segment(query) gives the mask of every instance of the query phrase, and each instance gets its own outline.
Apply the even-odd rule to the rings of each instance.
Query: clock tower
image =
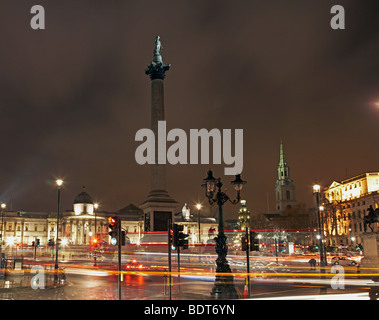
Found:
[[[280,158],[278,168],[278,179],[276,182],[275,190],[276,194],[276,211],[281,215],[286,215],[288,209],[290,209],[296,204],[295,193],[295,188],[294,181],[290,179],[290,169],[286,160],[284,149],[283,141],[281,139],[280,150]]]

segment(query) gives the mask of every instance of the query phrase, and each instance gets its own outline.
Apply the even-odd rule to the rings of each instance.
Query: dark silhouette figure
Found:
[[[367,226],[368,224],[370,228],[373,233],[373,229],[371,226],[372,222],[373,223],[379,222],[379,208],[378,208],[374,210],[371,204],[370,207],[366,210],[368,211],[368,215],[364,217],[364,232],[367,232]]]
[[[316,270],[316,265],[317,261],[313,258],[311,259],[310,259],[308,263],[310,264],[311,270]]]

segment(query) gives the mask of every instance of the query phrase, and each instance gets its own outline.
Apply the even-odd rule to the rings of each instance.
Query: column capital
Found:
[[[150,78],[151,80],[158,79],[164,80],[165,76],[165,72],[169,70],[171,65],[170,64],[166,65],[166,64],[152,62],[147,68],[145,71],[145,74],[150,76]]]

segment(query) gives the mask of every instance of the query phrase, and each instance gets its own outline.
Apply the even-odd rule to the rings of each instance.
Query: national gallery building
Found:
[[[92,240],[97,237],[99,241],[110,242],[109,229],[109,222],[108,218],[116,216],[121,220],[121,226],[126,232],[127,241],[133,244],[137,244],[148,241],[152,236],[146,237],[144,231],[146,218],[142,209],[132,204],[130,204],[116,212],[112,212],[98,211],[97,205],[93,201],[91,196],[87,193],[83,186],[83,191],[76,196],[73,203],[73,211],[67,211],[60,213],[59,226],[59,237],[64,245],[88,245],[92,244]],[[3,208],[1,213],[0,230],[4,230],[0,234],[4,234],[4,245],[31,245],[36,239],[40,239],[40,245],[44,246],[48,244],[50,240],[56,240],[57,216],[56,212],[41,212],[7,211]],[[175,215],[175,223],[184,224],[184,231],[190,234],[190,239],[192,243],[198,242],[198,222],[201,221],[201,232],[203,235],[202,242],[209,240],[208,229],[218,229],[218,225],[216,219],[198,215],[194,216],[189,214],[188,207],[185,215],[181,212]]]
[[[117,216],[121,219],[123,228],[128,231],[128,236],[130,241],[137,241],[138,236],[143,228],[143,214],[142,210],[132,204],[116,212],[97,212],[97,206],[93,201],[91,196],[84,190],[75,197],[73,204],[73,211],[67,211],[60,213],[59,226],[59,238],[67,244],[76,245],[86,245],[91,244],[91,240],[97,236],[98,240],[108,242],[109,238],[108,231],[108,220],[109,216]],[[27,212],[21,211],[13,212],[9,212],[3,209],[2,211],[1,226],[2,234],[4,234],[4,244],[29,245],[38,238],[41,245],[47,245],[50,239],[56,239],[57,217],[56,211],[52,213],[44,212]]]

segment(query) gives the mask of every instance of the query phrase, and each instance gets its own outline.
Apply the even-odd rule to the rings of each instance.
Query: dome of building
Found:
[[[74,209],[75,215],[88,214],[92,215],[93,213],[94,204],[91,196],[85,191],[85,187],[83,185],[83,191],[77,195],[75,199],[74,200]]]
[[[93,202],[92,198],[87,192],[83,191],[82,192],[78,194],[74,200],[74,204],[78,203],[87,204],[93,204]]]

